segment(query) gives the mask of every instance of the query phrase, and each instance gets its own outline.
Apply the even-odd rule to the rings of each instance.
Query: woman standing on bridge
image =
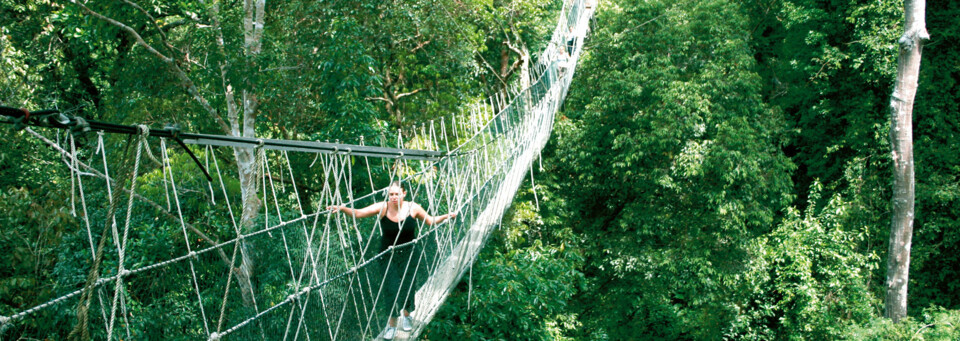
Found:
[[[439,216],[431,216],[418,204],[414,202],[404,202],[406,191],[398,180],[387,187],[387,201],[375,203],[369,206],[359,209],[354,209],[344,206],[330,206],[326,208],[332,212],[343,212],[358,218],[363,218],[378,215],[382,231],[380,252],[386,251],[392,246],[405,244],[417,238],[417,222],[413,219],[418,219],[429,225],[437,224],[447,219],[456,217],[457,213],[451,213]],[[416,309],[414,296],[411,290],[413,278],[404,278],[407,266],[412,257],[411,247],[394,250],[394,255],[382,257],[386,279],[384,289],[385,299],[396,302],[401,310],[401,329],[405,331],[412,331],[412,322],[410,318],[410,312]],[[391,308],[388,324],[382,335],[383,339],[392,340],[396,334],[397,321]]]

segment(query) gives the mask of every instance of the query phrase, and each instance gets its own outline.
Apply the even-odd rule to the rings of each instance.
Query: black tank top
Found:
[[[401,230],[400,224],[391,220],[384,214],[380,220],[383,233],[381,244],[381,252],[385,250],[392,245],[400,245],[411,241],[415,239],[417,235],[417,223],[415,218],[409,216],[400,222],[404,225]]]

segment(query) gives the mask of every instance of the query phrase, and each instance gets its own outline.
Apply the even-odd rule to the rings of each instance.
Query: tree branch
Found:
[[[425,90],[425,88],[420,88],[413,91],[399,94],[395,96],[396,99],[400,99],[400,98],[412,95],[417,93],[423,90]]]
[[[479,51],[476,54],[480,59],[483,63],[491,72],[497,79],[502,86],[506,88],[507,85],[504,79],[500,77],[500,75],[492,66],[483,56]]]
[[[260,70],[260,72],[282,71],[303,69],[303,66],[282,66],[280,67],[276,67],[264,69]]]
[[[414,53],[418,50],[424,47],[432,42],[432,40],[428,40],[420,43],[408,52],[413,53]]]
[[[122,29],[135,39],[138,45],[142,46],[150,53],[154,55],[169,66],[185,88],[204,109],[224,128],[229,128],[215,109],[210,105],[209,101],[200,94],[198,89],[194,83],[179,66],[173,58],[164,55],[148,44],[136,30],[114,19],[105,16],[97,12],[74,0],[71,2],[80,7],[86,12],[96,17]]]
[[[528,55],[523,51],[516,47],[508,41],[503,42],[508,48],[520,57],[511,65],[507,71],[501,78],[504,79],[508,79],[522,64]]]
[[[193,20],[189,19],[181,19],[169,23],[159,28],[160,31],[165,33],[166,32],[170,30],[184,25],[193,22]]]
[[[170,44],[169,45],[165,32],[157,24],[157,20],[150,14],[140,6],[130,0],[122,0],[126,3],[138,10],[148,18],[150,22],[158,32],[160,36],[162,44],[166,46],[169,51],[173,52],[177,50]]]
[[[92,15],[124,30],[136,40],[138,45],[140,45],[148,50],[152,54],[153,54],[166,63],[172,63],[175,61],[170,57],[164,55],[147,43],[144,40],[138,32],[132,28],[114,19],[105,16],[97,12],[92,10],[81,3],[73,1],[73,3],[81,7],[83,10]]]
[[[393,103],[390,99],[383,97],[366,97],[365,100],[377,100],[392,104]]]

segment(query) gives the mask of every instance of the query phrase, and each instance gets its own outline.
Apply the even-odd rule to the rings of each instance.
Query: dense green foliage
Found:
[[[748,247],[754,237],[769,231],[776,213],[789,203],[789,161],[776,149],[783,123],[760,99],[760,78],[750,70],[753,64],[742,33],[747,23],[736,6],[722,1],[709,2],[677,2],[625,4],[598,17],[598,21],[610,22],[597,28],[597,42],[627,27],[635,27],[606,43],[607,48],[590,53],[582,68],[584,86],[595,91],[572,92],[564,119],[558,128],[559,141],[554,164],[567,165],[554,171],[559,192],[583,192],[568,202],[571,227],[586,235],[587,278],[597,278],[597,272],[613,271],[620,275],[594,282],[580,300],[598,305],[580,318],[600,323],[585,328],[618,340],[640,334],[671,339],[676,337],[713,338],[719,336],[739,308],[730,304],[740,293],[725,287],[738,285],[735,279],[750,269],[753,252]],[[638,28],[636,18],[660,18]],[[592,318],[593,313],[607,318]]]
[[[546,331],[533,339],[758,339],[951,340],[957,338],[956,254],[958,146],[957,5],[931,2],[926,14],[933,39],[925,46],[915,117],[918,210],[909,290],[911,319],[895,325],[881,317],[887,239],[889,231],[890,170],[887,105],[896,68],[897,40],[902,31],[900,2],[738,1],[614,1],[601,4],[587,50],[544,159],[545,171],[538,178],[543,226],[531,230],[572,230],[572,239],[540,234],[536,240],[552,248],[575,245],[584,258],[582,266],[570,269],[582,273],[587,282],[572,300],[558,300],[565,309],[543,325],[570,326],[558,335]],[[456,299],[446,308],[453,317],[464,307]],[[517,200],[521,212],[529,197]],[[482,264],[474,272],[488,271]]]
[[[582,267],[582,258],[576,250],[566,246],[564,240],[570,240],[572,236],[570,229],[547,231],[534,210],[530,201],[515,205],[511,214],[504,218],[505,222],[492,241],[481,253],[470,274],[460,283],[459,290],[454,292],[441,309],[443,318],[435,319],[430,325],[430,329],[423,334],[424,339],[435,340],[458,339],[475,340],[504,339],[550,340],[561,338],[569,330],[574,330],[578,326],[574,316],[570,314],[573,295],[583,288],[583,274],[575,269]],[[558,245],[544,244],[543,239],[560,241]]]
[[[960,156],[960,5],[950,1],[928,2],[927,27],[933,38],[925,45],[914,121],[917,179],[917,211],[910,281],[910,318],[896,325],[881,317],[890,211],[890,167],[887,106],[895,72],[903,6],[898,2],[790,0],[762,1],[614,0],[601,2],[568,98],[543,157],[543,169],[534,166],[536,193],[527,185],[473,267],[423,334],[424,339],[523,340],[749,339],[951,340],[960,338],[960,272]],[[218,111],[225,112],[224,80],[257,86],[260,103],[256,132],[263,137],[381,143],[379,136],[466,109],[474,101],[520,75],[523,54],[540,52],[555,22],[560,1],[268,1],[263,53],[248,61],[242,52],[241,7],[223,6],[221,14],[226,51],[219,50],[208,2],[137,1],[145,12],[119,1],[87,5],[132,26],[149,43],[174,57]],[[66,2],[0,0],[0,104],[35,109],[52,107],[89,118],[128,124],[178,122],[188,131],[220,133],[216,123],[187,92],[171,71],[124,32]],[[5,316],[79,287],[88,271],[89,242],[81,221],[70,214],[70,176],[55,153],[25,133],[6,131],[0,139],[0,251],[0,315]],[[131,303],[142,329],[162,335],[202,336],[199,330],[184,330],[197,315],[189,285],[171,289],[148,277],[131,296],[151,298]],[[176,222],[162,217],[137,228],[146,249],[130,258],[143,265],[184,254]],[[204,193],[196,193],[185,213],[219,241],[232,233],[227,217],[212,212]],[[39,324],[0,330],[1,338],[37,329],[62,338],[76,326],[74,304],[68,304]],[[147,164],[140,190],[160,197],[161,169]],[[300,179],[305,201],[316,200],[322,175]],[[274,245],[261,245],[256,255],[262,263],[281,262]],[[186,269],[174,269],[154,277],[186,283]],[[239,196],[236,168],[225,171],[230,195]],[[300,174],[313,160],[291,154],[291,165]],[[261,267],[256,276],[286,276],[282,268]],[[92,139],[78,144],[82,156],[92,157]],[[109,136],[110,148],[122,150],[129,142]],[[200,275],[220,276],[222,268],[199,268]],[[284,288],[261,288],[271,297],[282,298]],[[105,188],[91,188],[91,196],[106,197]],[[386,177],[382,168],[372,167],[378,181]],[[199,174],[190,174],[186,182],[203,182]],[[148,221],[154,216],[145,210],[137,219]],[[215,155],[230,168],[230,155]],[[221,61],[232,66],[221,76]],[[114,152],[112,163],[128,157]],[[357,180],[358,193],[370,186]]]

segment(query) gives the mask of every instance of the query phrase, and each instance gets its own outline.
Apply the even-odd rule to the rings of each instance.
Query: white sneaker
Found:
[[[396,333],[397,332],[396,327],[387,326],[383,332],[381,337],[385,340],[391,340],[395,337]]]
[[[408,332],[412,330],[413,329],[412,322],[411,318],[408,316],[401,316],[400,319],[400,325],[402,330],[406,332]]]

